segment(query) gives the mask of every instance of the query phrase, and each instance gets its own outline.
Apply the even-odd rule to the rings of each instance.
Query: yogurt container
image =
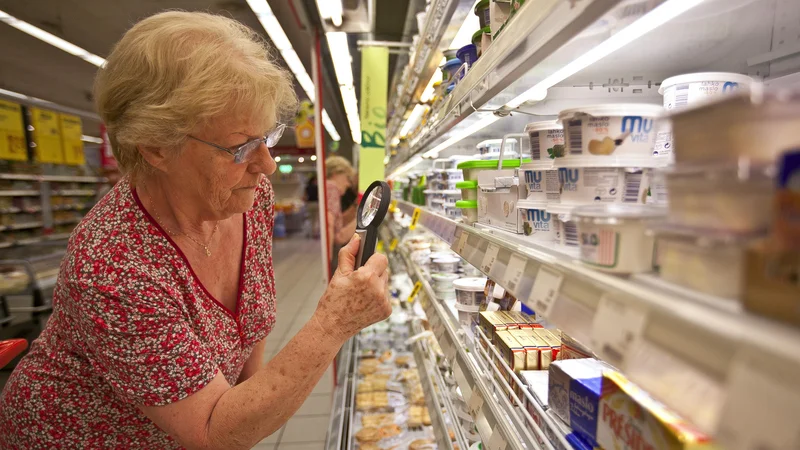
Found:
[[[455,289],[457,303],[463,306],[474,307],[477,312],[481,304],[484,300],[485,296],[484,292],[484,288],[486,284],[486,278],[478,277],[472,278],[460,278],[453,281],[453,286]]]
[[[461,199],[466,200],[477,200],[477,181],[471,180],[464,181],[456,182],[456,188],[461,191]]]
[[[579,207],[572,211],[578,225],[580,252],[580,258],[583,263],[602,271],[623,274],[647,272],[653,270],[654,238],[648,231],[648,222],[664,216],[667,212],[662,208],[638,205],[608,204]]]
[[[459,49],[457,53],[457,57],[471,68],[472,66],[478,58],[477,51],[477,47],[473,44],[467,44]]]
[[[459,278],[459,275],[452,273],[433,273],[431,277],[433,281],[433,288],[437,291],[444,291],[448,290],[454,292],[453,281]]]
[[[458,271],[459,265],[461,258],[453,256],[444,256],[437,258],[432,261],[434,271],[444,273],[454,274]]]
[[[452,220],[456,220],[462,217],[462,210],[454,205],[444,204],[444,212],[446,216]]]
[[[455,206],[455,203],[459,200],[461,200],[461,191],[456,189],[451,190],[447,190],[441,191],[442,198],[445,204],[448,205]]]
[[[523,164],[520,167],[520,179],[524,180],[527,190],[527,200],[542,202],[560,202],[560,183],[557,170],[553,168],[553,163],[549,161],[542,161]]]
[[[575,206],[562,204],[547,204],[545,210],[551,214],[555,232],[554,236],[554,242],[561,247],[577,248],[579,245],[577,223],[572,215]]]
[[[646,187],[642,185],[643,170],[635,168],[607,167],[583,167],[569,161],[559,159],[554,163],[557,170],[560,187],[559,201],[563,204],[580,205],[595,203],[646,203]]]
[[[663,111],[662,106],[649,104],[610,104],[590,106],[565,110],[559,113],[559,122],[563,125],[566,145],[565,161],[587,167],[657,167],[665,164],[653,155],[656,133],[656,124]]]
[[[747,159],[760,162],[773,163],[786,150],[800,147],[800,93],[782,91],[766,94],[760,84],[753,84],[748,91],[725,96],[698,106],[677,111],[670,115],[672,123],[676,164],[714,162],[712,161]]]
[[[443,80],[453,82],[455,76],[462,64],[462,61],[457,58],[453,58],[445,62],[445,64],[441,67],[443,75]]]
[[[483,170],[498,170],[498,159],[494,160],[475,160],[465,161],[458,164],[458,169],[462,170],[463,174],[464,180],[478,181],[478,173]],[[515,158],[513,159],[503,159],[502,164],[502,169],[515,169],[520,167],[520,159]],[[523,159],[522,164],[530,162],[530,159]]]
[[[763,232],[769,228],[772,216],[774,188],[774,171],[772,165],[752,165],[731,163],[727,165],[701,165],[677,168],[665,171],[667,188],[669,192],[669,204],[670,222],[681,226],[739,233]]]
[[[460,324],[465,327],[470,327],[470,328],[478,323],[480,311],[478,306],[467,306],[462,304],[456,303],[454,306],[458,313],[459,321]]]
[[[461,210],[462,218],[465,224],[471,224],[476,223],[478,219],[477,200],[461,200],[457,202],[455,206]]]
[[[555,241],[555,225],[551,214],[546,211],[546,202],[535,202],[527,200],[522,200],[516,203],[519,216],[519,220],[522,224],[523,234],[532,240],[551,243]]]
[[[564,131],[562,125],[555,120],[549,120],[530,123],[526,125],[525,130],[529,137],[531,158],[533,162],[542,161],[550,161],[554,159],[565,155],[565,150]]]
[[[495,160],[499,159],[501,153],[500,149],[503,139],[491,139],[483,141],[476,145],[480,159],[486,159]],[[517,149],[517,140],[513,138],[508,138],[506,141],[506,148],[503,152],[506,157],[517,157],[518,154]]]
[[[481,29],[490,25],[490,0],[480,0],[476,5],[474,9],[474,14],[478,17]]]
[[[724,235],[720,233],[702,233],[677,231],[673,229],[656,229],[661,278],[678,285],[704,293],[730,299],[739,299],[743,292],[745,252],[748,240]]]

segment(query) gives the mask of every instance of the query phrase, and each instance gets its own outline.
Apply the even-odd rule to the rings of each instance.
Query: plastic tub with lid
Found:
[[[555,161],[560,188],[559,202],[563,204],[578,205],[585,205],[593,203],[645,203],[647,191],[643,183],[643,170],[635,168],[609,167],[583,167],[578,163],[560,159]]]
[[[457,303],[465,306],[478,308],[484,300],[485,296],[484,291],[487,279],[482,277],[472,277],[470,278],[460,278],[453,281],[453,286],[455,290]]]
[[[477,200],[477,181],[471,180],[464,180],[456,183],[456,188],[461,190],[461,198],[464,200]]]
[[[437,271],[437,272],[454,274],[458,271],[461,258],[456,256],[442,256],[432,261],[433,270]]]
[[[462,215],[462,219],[466,224],[470,225],[478,221],[477,200],[461,200],[457,202],[455,206],[461,210]]]
[[[481,159],[497,159],[499,156],[503,139],[489,139],[481,142],[476,145],[476,148]],[[505,149],[504,152],[507,157],[516,157],[517,153],[516,146],[517,142],[516,139],[510,138],[505,141],[509,148]]]
[[[580,252],[580,258],[583,263],[602,271],[623,274],[649,272],[653,267],[654,239],[648,228],[651,222],[665,217],[666,212],[664,208],[642,205],[607,204],[578,207],[572,213],[578,225]]]
[[[480,29],[472,35],[472,42],[476,47],[477,53],[479,57],[481,56],[491,42],[491,29],[488,25]]]
[[[774,184],[774,167],[770,165],[749,165],[732,163],[725,165],[701,165],[677,168],[665,171],[669,202],[670,221],[681,226],[741,233],[761,232],[769,228],[772,219]]]
[[[461,66],[463,62],[457,58],[453,58],[445,62],[445,63],[441,68],[443,76],[443,80],[452,82],[456,73]]]
[[[664,110],[660,105],[644,104],[608,104],[569,109],[559,112],[559,122],[563,125],[566,147],[564,160],[585,167],[658,167],[664,165],[664,161],[657,158],[653,153],[657,129],[656,125]]]
[[[433,273],[431,277],[433,281],[433,288],[438,291],[450,290],[454,292],[453,281],[459,278],[459,275],[454,273]]]
[[[519,220],[522,224],[523,231],[523,235],[532,240],[551,243],[555,241],[555,226],[550,213],[546,211],[546,202],[536,202],[525,200],[520,200],[516,205],[519,216]]]
[[[478,17],[481,29],[490,25],[490,0],[480,0],[475,6],[474,10],[474,14]]]
[[[538,162],[537,161],[520,165],[520,181],[524,180],[527,191],[527,200],[542,202],[560,202],[560,189],[561,187],[557,170],[553,167],[553,163],[546,161]]]
[[[708,294],[731,299],[739,299],[743,292],[745,252],[749,239],[716,232],[700,232],[670,228],[660,227],[655,229],[661,278],[665,280],[684,287]]]
[[[450,205],[455,206],[455,203],[459,200],[461,200],[461,191],[457,189],[449,190],[440,191],[445,205]]]
[[[445,60],[449,60],[457,57],[457,53],[458,49],[447,49],[449,50],[444,50],[443,53]]]
[[[575,206],[562,204],[552,204],[548,203],[545,209],[551,215],[555,230],[554,241],[558,246],[566,248],[577,248],[579,244],[577,225],[572,215]]]
[[[448,204],[444,204],[444,210],[445,216],[452,220],[456,220],[462,217],[462,210],[454,205]]]
[[[458,167],[463,173],[465,180],[475,181],[477,182],[479,172],[483,170],[497,170],[500,163],[499,160],[471,160],[459,163]],[[520,159],[516,158],[512,159],[502,159],[502,169],[514,169],[520,167]],[[523,163],[527,163],[531,160],[526,158],[527,159],[523,159]]]
[[[676,111],[669,116],[672,122],[675,158],[678,164],[736,160],[744,158],[760,162],[771,163],[777,160],[783,152],[800,146],[800,93],[784,91],[764,93],[760,84],[756,83],[751,86],[749,91],[720,97],[713,101]]]
[[[478,58],[476,45],[472,44],[467,44],[459,49],[457,53],[457,58],[466,63],[470,69]]]
[[[555,120],[549,120],[547,121],[540,121],[527,124],[524,131],[528,135],[530,144],[529,148],[532,162],[537,162],[542,161],[549,162],[556,158],[565,156],[564,127]]]
[[[472,327],[478,324],[480,312],[479,306],[467,306],[462,304],[456,303],[454,306],[458,313],[459,321],[462,326],[467,327]]]

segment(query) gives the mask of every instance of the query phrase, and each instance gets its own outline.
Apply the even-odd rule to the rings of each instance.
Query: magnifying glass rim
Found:
[[[391,201],[391,191],[388,184],[384,181],[376,180],[369,186],[365,192],[362,200],[359,204],[357,211],[357,224],[358,228],[363,229],[369,228],[376,223],[375,219],[379,217],[381,218],[376,224],[380,224],[385,216]],[[373,190],[381,187],[382,191],[382,195],[378,209],[370,224],[365,225],[362,221],[364,206]]]

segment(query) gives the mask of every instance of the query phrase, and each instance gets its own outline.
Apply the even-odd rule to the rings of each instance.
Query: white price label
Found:
[[[462,229],[457,242],[456,240],[453,250],[457,253],[463,256],[463,252],[466,245],[468,236],[468,232]]]
[[[485,274],[489,274],[497,258],[500,249],[498,245],[490,243],[488,246],[481,263],[481,269]]]
[[[457,385],[461,390],[463,396],[465,392],[469,392],[470,387],[459,364],[455,363],[453,366],[453,374]]]
[[[450,342],[447,338],[443,340],[439,341],[444,354],[448,361],[452,361],[456,353],[456,349]]]
[[[468,408],[471,414],[475,417],[478,413],[483,404],[484,400],[477,389],[473,388],[472,390],[472,394],[468,402]]]
[[[536,312],[537,316],[549,317],[556,299],[558,295],[561,283],[563,279],[563,274],[542,266],[537,273],[531,293],[528,300],[527,305]]]
[[[499,429],[495,429],[492,434],[487,445],[487,450],[503,450],[506,448],[507,444],[504,438],[501,434]]]
[[[515,292],[523,276],[527,260],[521,256],[516,254],[512,254],[507,268],[503,276],[502,285],[511,291]]]
[[[645,310],[615,300],[607,294],[601,297],[592,325],[592,348],[613,365],[624,370],[628,356],[632,353],[641,339],[641,335],[645,324],[647,315]]]

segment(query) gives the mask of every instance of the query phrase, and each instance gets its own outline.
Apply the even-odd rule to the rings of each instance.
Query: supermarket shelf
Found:
[[[96,191],[88,189],[64,189],[62,190],[53,190],[51,196],[92,196],[96,195]]]
[[[82,218],[84,217],[80,217],[76,218],[73,218],[60,220],[56,220],[53,222],[55,227],[56,226],[70,224],[74,224],[79,222],[84,219]]]
[[[18,230],[25,229],[40,228],[44,226],[43,222],[39,221],[34,222],[22,223],[19,224],[7,225],[4,226],[0,225],[0,231],[11,230]]]
[[[782,423],[788,419],[766,400],[743,405],[740,395],[745,391],[771,398],[800,399],[800,331],[731,306],[729,301],[671,288],[647,275],[625,278],[602,273],[584,266],[573,257],[551,247],[533,242],[519,243],[516,236],[497,230],[485,230],[457,223],[453,240],[445,239],[455,251],[554,325],[592,348],[599,356],[621,369],[628,377],[698,426],[732,448],[742,448],[743,433],[761,433],[737,429],[743,418],[758,423]],[[418,223],[433,231],[448,219],[423,210]],[[631,336],[627,344],[605,339],[607,322]],[[412,213],[416,206],[400,201],[396,207],[406,214]],[[764,382],[770,386],[771,397],[765,391]]]
[[[0,196],[20,197],[21,196],[39,196],[40,192],[37,190],[0,190]]]
[[[68,205],[55,205],[51,206],[51,210],[53,211],[76,210],[82,210],[87,208],[91,206],[91,205],[83,203],[82,204]]]
[[[90,183],[104,183],[108,182],[108,179],[104,177],[78,176],[67,176],[45,175],[17,174],[8,174],[2,173],[0,176],[0,180],[34,181],[65,182]]]
[[[15,214],[20,213],[31,214],[41,212],[41,206],[36,206],[34,207],[28,207],[22,208],[14,207],[4,208],[0,208],[0,214]]]
[[[45,242],[50,242],[62,240],[67,239],[71,236],[71,233],[59,233],[45,236],[18,240],[10,242],[0,242],[0,249],[8,248],[18,246],[23,246],[35,244]]]
[[[472,14],[472,6],[475,0],[435,0],[429,6],[424,26],[420,31],[418,43],[414,50],[414,58],[409,63],[409,72],[398,92],[390,102],[390,110],[391,118],[387,126],[387,143],[394,137],[398,137],[405,119],[419,99],[428,82],[434,74],[443,58],[443,54],[458,31],[468,14]]]

